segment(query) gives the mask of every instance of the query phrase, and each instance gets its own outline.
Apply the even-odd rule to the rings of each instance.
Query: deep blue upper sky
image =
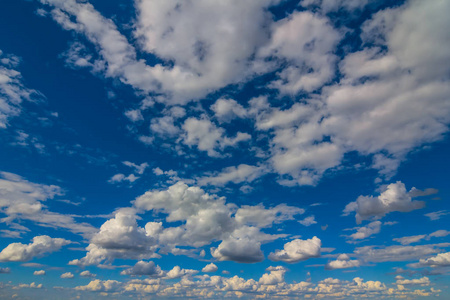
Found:
[[[256,1],[150,1],[3,0],[0,6],[0,251],[0,298],[58,299],[62,297],[98,298],[100,294],[118,298],[136,297],[161,299],[192,298],[310,298],[349,299],[367,297],[445,298],[450,296],[448,274],[450,270],[449,191],[450,58],[449,1],[354,1],[350,0]]]

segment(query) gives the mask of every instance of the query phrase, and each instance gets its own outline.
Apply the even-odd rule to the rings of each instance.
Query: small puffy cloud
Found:
[[[195,146],[200,150],[207,152],[208,156],[215,157],[220,157],[220,151],[227,147],[235,147],[238,143],[251,139],[250,135],[246,133],[238,132],[235,137],[231,138],[226,136],[223,128],[218,127],[208,119],[204,119],[188,118],[184,123],[182,127],[185,132],[183,139],[184,143],[189,146]]]
[[[39,289],[43,288],[43,284],[37,284],[34,282],[33,282],[29,284],[20,284],[16,287],[21,288],[34,288]]]
[[[294,263],[306,260],[310,258],[319,257],[321,250],[321,240],[315,236],[311,239],[304,240],[298,239],[294,240],[285,244],[283,250],[278,250],[274,252],[269,255],[269,259],[276,261],[282,261],[290,263]]]
[[[203,268],[202,267],[202,272],[207,272],[207,273],[211,272],[215,272],[219,269],[218,268],[214,263],[211,263],[207,265]]]
[[[271,208],[266,208],[261,204],[254,206],[249,206],[245,205],[241,207],[236,211],[235,215],[235,219],[238,223],[248,225],[252,225],[260,227],[266,227],[272,225],[273,223],[278,224],[288,220],[294,220],[294,215],[299,215],[304,213],[304,209],[292,206],[289,206],[285,204],[281,204]]]
[[[216,101],[210,108],[214,111],[216,117],[219,121],[228,122],[237,117],[242,118],[246,117],[247,113],[246,109],[236,101],[232,99],[227,99],[221,98]]]
[[[133,122],[143,121],[142,120],[144,119],[140,110],[136,109],[137,110],[130,110],[125,112],[125,116],[130,120]]]
[[[151,261],[147,262],[143,261],[138,261],[133,267],[122,271],[120,274],[122,275],[126,275],[141,276],[141,275],[152,276],[158,277],[163,275],[161,268]]]
[[[259,280],[259,284],[266,285],[276,285],[276,284],[284,282],[284,276],[287,270],[287,269],[281,266],[276,266],[278,267],[270,267],[266,269],[266,271],[270,271],[270,273],[266,273],[262,275],[262,276]]]
[[[122,287],[122,283],[118,281],[114,280],[109,280],[103,281],[96,279],[97,280],[92,280],[88,285],[84,286],[78,286],[73,289],[78,290],[87,291],[104,292],[113,292],[117,291]]]
[[[172,279],[177,278],[188,275],[193,275],[198,273],[198,271],[197,270],[187,269],[182,269],[178,266],[175,266],[172,270],[168,271],[165,276],[164,279]]]
[[[355,249],[354,253],[358,260],[365,262],[387,262],[408,261],[415,260],[443,251],[439,248],[444,246],[445,248],[446,244],[430,244],[432,245],[402,246],[390,246],[386,247],[378,246],[369,246],[359,247]]]
[[[361,227],[357,228],[357,232],[350,235],[349,238],[356,240],[364,239],[372,235],[376,234],[380,232],[382,222],[378,221],[374,221],[363,227]]]
[[[425,214],[425,216],[429,218],[433,221],[438,220],[443,216],[450,214],[450,212],[449,212],[445,210],[440,210],[442,211],[438,211]]]
[[[400,276],[396,281],[396,284],[401,285],[420,285],[425,286],[430,285],[430,281],[428,277],[423,277],[419,279],[404,279]]]
[[[428,237],[444,237],[450,235],[450,231],[444,230],[438,230],[428,235]]]
[[[318,224],[317,223],[315,220],[315,216],[309,216],[304,219],[299,221],[299,223],[303,225],[308,227],[314,224]]]
[[[79,274],[82,277],[89,277],[91,278],[96,277],[96,274],[94,274],[87,270],[83,271]]]
[[[0,274],[6,274],[11,272],[11,271],[9,267],[5,267],[4,269],[4,267],[0,267]]]
[[[60,238],[52,238],[43,234],[42,236],[37,236],[33,238],[33,242],[29,244],[15,243],[10,244],[0,252],[0,261],[28,261],[36,257],[41,257],[49,253],[55,252],[60,250],[62,246],[70,244],[71,242],[67,240]]]
[[[74,274],[73,274],[70,272],[65,272],[67,273],[63,273],[60,277],[60,278],[67,279],[72,279],[74,278]]]
[[[132,183],[141,177],[138,177],[133,174],[126,176],[124,174],[120,173],[111,177],[108,181],[108,183],[114,184],[116,183],[120,183],[126,181],[130,183]]]
[[[370,219],[379,219],[389,213],[397,211],[398,212],[408,212],[422,208],[426,205],[423,201],[416,201],[412,200],[410,195],[406,190],[405,185],[399,181],[398,182],[390,184],[386,187],[385,191],[376,197],[370,196],[359,196],[357,200],[348,204],[347,205],[344,210],[344,215],[348,215],[352,212],[356,212],[355,218],[358,224],[363,220]]]
[[[39,276],[46,275],[46,271],[44,270],[36,270],[38,271],[34,271],[33,275]]]
[[[342,269],[358,267],[360,266],[360,261],[356,260],[351,260],[349,256],[346,254],[342,254],[338,256],[336,260],[328,262],[325,267],[325,269],[330,270],[338,269]]]

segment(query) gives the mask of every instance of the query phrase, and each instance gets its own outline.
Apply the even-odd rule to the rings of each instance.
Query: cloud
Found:
[[[91,278],[96,277],[96,274],[94,274],[87,270],[83,271],[79,274],[82,277],[89,277]]]
[[[405,279],[400,276],[398,277],[396,281],[396,284],[403,285],[420,285],[425,286],[430,285],[430,281],[428,277],[423,277],[419,279]]]
[[[65,272],[67,273],[63,273],[60,277],[60,278],[67,279],[73,279],[74,277],[74,275],[70,272]]]
[[[73,289],[78,290],[85,291],[106,292],[112,292],[117,291],[122,287],[122,283],[118,281],[114,280],[109,280],[103,281],[96,279],[91,281],[88,285],[84,286],[78,286]]]
[[[283,283],[284,281],[284,276],[287,271],[287,269],[281,266],[276,266],[278,267],[270,267],[266,269],[266,271],[270,271],[270,273],[266,273],[262,275],[263,276],[259,279],[259,283],[263,285],[275,285],[279,283]]]
[[[375,221],[370,223],[363,227],[360,227],[356,228],[357,232],[352,234],[348,237],[354,240],[359,240],[367,238],[371,236],[380,232],[381,226],[381,222],[379,221]]]
[[[14,55],[9,55],[5,54],[0,49],[0,130],[8,127],[10,119],[21,114],[22,110],[22,101],[36,101],[41,100],[45,97],[36,90],[30,89],[24,85],[21,73],[16,70],[20,63],[20,58]]]
[[[235,137],[231,138],[225,135],[225,129],[218,127],[208,119],[199,119],[191,117],[186,120],[182,126],[182,127],[185,132],[183,139],[184,143],[189,146],[196,146],[199,150],[207,152],[208,156],[215,157],[221,157],[219,150],[223,150],[227,147],[236,147],[238,143],[251,139],[251,136],[247,133],[238,132]]]
[[[207,265],[203,268],[202,267],[202,272],[215,272],[219,269],[218,268],[215,264],[211,263]]]
[[[443,216],[450,214],[449,212],[445,210],[440,210],[442,211],[438,211],[425,214],[425,216],[429,218],[433,221],[438,220]]]
[[[408,266],[415,267],[434,267],[432,268],[439,267],[445,267],[450,266],[450,252],[445,252],[447,253],[440,253],[433,257],[432,257],[425,259],[420,259],[418,263],[412,264]]]
[[[80,234],[86,237],[91,236],[96,230],[92,225],[85,223],[77,223],[72,216],[53,212],[47,209],[44,202],[55,197],[63,195],[63,189],[55,185],[48,185],[33,183],[28,181],[16,174],[5,172],[0,172],[0,192],[3,196],[0,200],[0,210],[8,216],[2,220],[9,224],[11,228],[19,229],[17,231],[28,231],[24,226],[19,227],[11,221],[17,220],[29,220],[34,222],[39,225],[46,227],[59,228],[64,228],[76,234]]]
[[[9,267],[3,268],[5,267],[0,267],[0,274],[7,274],[11,272],[11,269]]]
[[[402,244],[403,245],[407,245],[418,242],[419,241],[425,238],[428,235],[416,235],[414,236],[408,236],[400,238],[394,238],[393,240],[398,242]]]
[[[315,217],[313,216],[309,216],[304,219],[299,221],[299,223],[303,225],[308,227],[314,224],[317,224],[316,220],[315,222]]]
[[[215,117],[220,121],[225,122],[229,122],[235,118],[245,118],[247,115],[247,110],[235,100],[231,99],[220,98],[210,107],[213,112]]]
[[[194,275],[198,273],[200,271],[189,269],[182,269],[178,266],[175,266],[174,268],[166,273],[164,279],[173,279],[178,278],[189,275]]]
[[[138,259],[151,258],[154,253],[155,240],[150,236],[148,236],[144,228],[140,228],[137,224],[136,219],[136,212],[132,209],[123,208],[117,211],[114,218],[107,221],[101,226],[99,232],[94,235],[91,240],[89,246],[85,249],[88,250],[86,257],[69,261],[69,265],[78,265],[82,266],[98,264],[105,260],[110,261],[119,258]]]
[[[378,197],[368,196],[359,196],[357,200],[348,204],[347,205],[344,210],[344,215],[348,215],[352,212],[356,212],[355,218],[357,223],[360,224],[362,220],[371,219],[379,219],[392,212],[408,212],[422,208],[426,205],[423,201],[413,201],[407,192],[405,186],[402,182],[398,181],[395,183],[389,184],[383,192]]]
[[[33,275],[39,276],[46,275],[46,271],[44,270],[36,270],[38,271],[34,271]]]
[[[349,256],[345,254],[342,254],[338,256],[336,260],[328,262],[325,266],[325,269],[330,270],[338,269],[342,269],[358,267],[360,266],[360,261],[358,260],[351,260]]]
[[[263,175],[267,172],[266,168],[262,166],[253,166],[245,164],[241,164],[237,166],[233,166],[225,168],[221,171],[210,176],[201,177],[197,181],[200,186],[209,185],[222,186],[231,182],[234,183],[251,182],[255,180]]]
[[[448,247],[450,244],[444,244],[433,244],[427,245],[407,246],[369,246],[359,247],[354,250],[354,253],[358,260],[365,262],[389,262],[408,261],[420,259],[439,252],[441,251],[440,247]]]
[[[220,261],[224,261],[228,260],[233,261],[244,263],[254,263],[262,261],[264,257],[263,253],[260,248],[261,244],[258,242],[247,237],[235,238],[231,237],[222,241],[217,248],[211,248],[211,255],[215,258]]]
[[[70,244],[71,242],[67,240],[60,238],[52,238],[43,234],[42,236],[37,236],[33,238],[33,242],[29,244],[15,243],[10,244],[0,252],[0,261],[4,261],[8,262],[13,261],[28,261],[36,257],[41,257],[47,254],[58,251],[64,246]]]
[[[155,265],[155,263],[151,261],[147,262],[143,261],[138,261],[133,267],[122,271],[120,274],[123,275],[130,275],[139,276],[143,275],[150,276],[156,276],[154,277],[162,276],[163,272],[159,266]]]
[[[116,183],[120,183],[126,181],[127,181],[130,183],[134,183],[137,179],[141,178],[134,175],[135,174],[130,174],[127,176],[121,173],[120,173],[111,177],[108,181],[108,183],[114,184]]]
[[[148,166],[149,168],[149,164],[145,162],[138,165],[134,163],[127,161],[123,161],[123,164],[129,167],[134,168],[136,173],[142,175],[145,171]]]
[[[294,263],[316,257],[320,257],[321,241],[318,237],[314,237],[311,239],[304,240],[298,239],[294,240],[285,244],[283,250],[278,250],[274,252],[269,255],[269,259],[275,261],[282,261],[290,263]]]

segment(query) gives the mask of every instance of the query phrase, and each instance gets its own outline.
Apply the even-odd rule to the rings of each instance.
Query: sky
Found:
[[[450,1],[314,0],[185,1],[169,0],[1,0],[0,13],[0,299],[356,299],[362,298],[450,299],[450,176],[450,135]]]

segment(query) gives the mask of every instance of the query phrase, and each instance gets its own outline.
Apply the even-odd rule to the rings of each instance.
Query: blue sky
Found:
[[[4,0],[0,5],[0,271],[0,297],[26,299],[96,299],[103,298],[185,299],[224,298],[316,299],[393,298],[450,298],[449,181],[450,68],[449,1],[264,0],[260,1],[147,1]]]

